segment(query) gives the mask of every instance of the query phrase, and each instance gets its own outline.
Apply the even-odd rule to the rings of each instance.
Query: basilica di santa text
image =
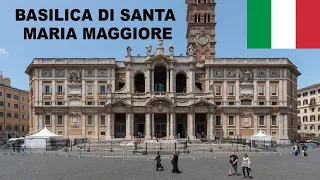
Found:
[[[300,74],[295,65],[285,58],[215,58],[215,4],[214,0],[185,0],[188,8],[187,15],[188,26],[186,36],[188,40],[186,47],[187,56],[175,55],[173,44],[165,46],[160,39],[156,48],[147,44],[145,56],[133,56],[131,46],[127,47],[125,59],[121,61],[111,58],[87,58],[83,59],[47,58],[35,58],[25,71],[30,76],[30,132],[36,131],[46,126],[55,133],[71,139],[87,138],[93,140],[126,139],[142,138],[149,139],[156,137],[172,139],[185,138],[196,139],[202,136],[212,139],[216,137],[238,137],[247,138],[260,131],[273,136],[277,140],[297,139],[297,78]]]

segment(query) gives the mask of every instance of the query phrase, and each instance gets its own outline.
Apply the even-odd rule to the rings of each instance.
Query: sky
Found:
[[[26,1],[18,0],[0,0],[0,70],[5,77],[10,77],[12,86],[22,89],[28,89],[28,77],[25,73],[27,66],[31,63],[34,58],[115,58],[118,60],[125,60],[126,48],[129,44],[133,50],[133,55],[139,54],[144,55],[146,52],[146,45],[149,43],[155,47],[157,46],[157,40],[89,40],[46,40],[23,40],[23,27],[73,27],[80,35],[79,29],[83,27],[102,27],[106,28],[115,27],[121,28],[126,26],[139,28],[144,27],[172,27],[172,40],[164,40],[164,46],[169,47],[171,42],[175,48],[175,54],[186,54],[186,32],[187,26],[186,17],[187,7],[184,0],[74,0],[54,0],[49,1],[37,0],[30,0]],[[219,58],[289,58],[297,67],[302,74],[298,79],[298,87],[300,88],[320,82],[320,49],[306,50],[299,49],[285,50],[267,50],[247,49],[246,44],[246,0],[216,0],[217,4],[216,9],[216,57]],[[83,10],[87,8],[92,12],[97,12],[98,9],[115,9],[117,17],[115,21],[98,22],[97,20],[89,22],[15,22],[15,9],[22,9],[35,9],[78,9]],[[176,18],[175,22],[170,21],[166,22],[121,22],[118,14],[121,9],[172,9]]]

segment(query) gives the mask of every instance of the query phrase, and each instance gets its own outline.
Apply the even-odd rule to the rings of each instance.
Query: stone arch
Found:
[[[173,108],[174,104],[170,99],[162,97],[155,97],[157,98],[153,98],[148,101],[146,105],[150,106],[159,104],[161,101],[161,104],[166,105],[172,106]]]

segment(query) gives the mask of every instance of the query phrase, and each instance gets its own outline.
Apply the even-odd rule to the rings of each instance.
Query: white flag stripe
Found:
[[[296,47],[296,0],[272,0],[271,13],[271,48],[274,49],[295,49]]]

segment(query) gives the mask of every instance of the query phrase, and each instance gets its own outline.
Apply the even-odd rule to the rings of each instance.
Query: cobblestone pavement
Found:
[[[164,172],[155,172],[155,163],[152,156],[148,159],[140,157],[129,157],[125,161],[120,157],[112,157],[100,159],[87,157],[82,158],[61,156],[32,154],[23,156],[13,155],[0,155],[0,179],[9,180],[72,180],[87,180],[91,179],[100,180],[170,180],[217,180],[244,179],[240,176],[228,177],[227,175],[229,166],[228,161],[229,154],[225,153],[214,153],[215,157],[195,155],[191,158],[187,156],[182,155],[179,161],[179,167],[182,172],[181,174],[171,174],[171,165],[168,157],[163,157],[162,163],[165,168]],[[252,169],[252,173],[253,179],[262,180],[319,180],[319,175],[320,151],[309,152],[309,157],[296,156],[292,156],[289,152],[269,154],[257,153],[251,153]],[[242,152],[237,155],[242,158]]]

